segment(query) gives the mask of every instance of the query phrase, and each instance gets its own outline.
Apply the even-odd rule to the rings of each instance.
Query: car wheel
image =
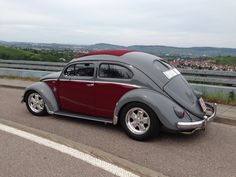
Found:
[[[34,91],[31,91],[26,94],[26,105],[28,110],[34,115],[38,116],[42,116],[47,114],[47,112],[46,108],[45,103],[41,95],[38,93]]]
[[[144,141],[149,139],[160,132],[160,122],[156,115],[152,109],[146,105],[142,103],[138,103],[134,102],[136,103],[131,103],[124,107],[121,112],[120,116],[121,120],[121,124],[128,136],[136,140]]]

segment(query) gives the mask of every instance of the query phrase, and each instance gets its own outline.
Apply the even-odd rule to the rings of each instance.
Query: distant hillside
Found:
[[[236,66],[236,49],[212,48],[197,47],[193,48],[178,48],[174,47],[156,46],[131,46],[127,47],[115,45],[105,44],[98,44],[87,46],[80,47],[72,46],[76,50],[73,52],[67,49],[69,47],[64,44],[62,45],[67,47],[62,51],[63,47],[57,44],[57,49],[54,49],[52,44],[47,44],[51,48],[49,49],[41,43],[40,46],[45,49],[33,49],[29,47],[31,47],[28,43],[26,49],[22,48],[22,49],[5,46],[0,46],[0,59],[26,60],[47,61],[54,61],[56,62],[61,61],[65,61],[60,58],[64,58],[67,62],[68,61],[75,57],[80,53],[96,50],[102,50],[113,49],[111,50],[120,49],[127,49],[132,50],[143,51],[154,54],[160,56],[166,56],[167,59],[171,59],[171,55],[176,57],[180,56],[181,58],[185,57],[188,59],[194,56],[205,56],[200,53],[208,53],[208,58],[215,60],[217,64],[223,64],[232,65]],[[38,44],[33,44],[34,48]],[[223,53],[228,55],[224,56]],[[59,48],[61,50],[56,50]],[[191,56],[190,54],[191,51]]]
[[[100,44],[88,45],[86,46],[87,48],[95,50],[114,50],[123,49],[127,49],[127,47],[119,45],[108,44],[104,43],[98,43]]]
[[[68,50],[72,50],[76,52],[81,52],[81,53],[92,50],[99,50],[112,49],[110,50],[122,49],[135,50],[142,51],[156,55],[160,56],[173,57],[171,56],[178,57],[187,57],[185,58],[193,57],[197,57],[224,56],[236,56],[236,49],[234,48],[227,48],[205,47],[192,47],[188,48],[176,47],[167,46],[155,45],[138,45],[126,46],[116,45],[104,43],[100,43],[92,45],[79,45],[67,44],[45,43],[38,43],[16,42],[10,42],[0,41],[0,44],[11,47],[26,49],[27,48],[31,49],[44,50],[55,50],[59,51]]]
[[[128,46],[128,47],[116,45],[100,43],[101,44],[98,44],[87,46],[89,49],[95,49],[93,48],[100,49],[113,49],[111,50],[118,49],[122,49],[135,50],[142,51],[153,54],[163,56],[188,56],[192,57],[207,56],[226,56],[230,55],[232,56],[236,56],[236,49],[230,48],[225,48],[205,47],[193,47],[189,48],[171,47],[167,46],[151,45],[138,45]]]
[[[59,61],[61,57],[62,58],[65,58],[63,59],[69,60],[73,58],[73,53],[68,52],[62,53],[60,53],[56,51],[40,51],[32,49],[28,49],[26,50],[9,47],[3,46],[0,45],[0,59],[4,59],[23,60],[28,60],[47,61]]]

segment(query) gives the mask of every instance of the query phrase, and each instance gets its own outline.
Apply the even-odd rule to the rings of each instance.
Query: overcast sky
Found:
[[[231,47],[236,49],[236,0],[37,0],[0,0],[0,40],[15,41],[58,43],[85,44],[104,43],[109,43],[123,45],[132,45],[136,44],[153,45],[164,45],[185,47],[198,46]]]

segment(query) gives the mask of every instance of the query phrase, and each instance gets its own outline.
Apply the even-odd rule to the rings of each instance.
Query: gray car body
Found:
[[[177,74],[170,79],[165,76],[161,70],[157,70],[153,65],[154,60],[159,62],[160,58],[153,55],[140,52],[130,52],[121,56],[105,55],[97,55],[85,56],[78,59],[74,59],[66,65],[62,72],[53,73],[41,78],[41,82],[38,82],[26,88],[23,98],[25,102],[25,96],[27,92],[33,90],[39,93],[45,101],[47,110],[51,115],[59,111],[59,106],[51,89],[44,81],[46,80],[69,79],[63,74],[66,67],[74,63],[87,62],[94,62],[96,70],[98,69],[100,64],[105,62],[112,63],[117,63],[129,68],[133,72],[133,76],[132,80],[104,79],[108,82],[117,82],[139,86],[139,88],[130,91],[124,94],[117,103],[114,111],[113,124],[117,124],[119,120],[119,115],[123,107],[127,104],[133,102],[140,102],[145,104],[153,110],[164,127],[176,131],[180,130],[176,125],[178,121],[185,122],[191,122],[203,120],[204,113],[201,109],[198,103],[197,96],[187,82],[182,76],[181,74]],[[174,108],[187,112],[181,120],[175,113]],[[96,76],[92,79],[95,81],[104,81],[104,80]],[[184,96],[184,99],[178,96],[178,92]],[[174,88],[177,83],[178,87]],[[182,89],[179,91],[175,90],[177,89]],[[180,86],[184,83],[183,87]],[[177,93],[177,96],[174,94]]]

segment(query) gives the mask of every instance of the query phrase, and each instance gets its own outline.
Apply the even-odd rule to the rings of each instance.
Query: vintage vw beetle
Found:
[[[33,114],[39,116],[49,113],[50,114],[86,119],[116,124],[120,122],[128,136],[137,140],[145,140],[160,132],[161,128],[179,132],[193,132],[199,129],[205,129],[207,122],[214,119],[216,115],[216,104],[205,103],[198,92],[194,91],[179,71],[160,58],[156,56],[141,52],[121,50],[107,51],[98,51],[86,54],[74,59],[65,66],[62,72],[53,73],[43,77],[37,82],[26,88],[23,99],[29,111]]]

